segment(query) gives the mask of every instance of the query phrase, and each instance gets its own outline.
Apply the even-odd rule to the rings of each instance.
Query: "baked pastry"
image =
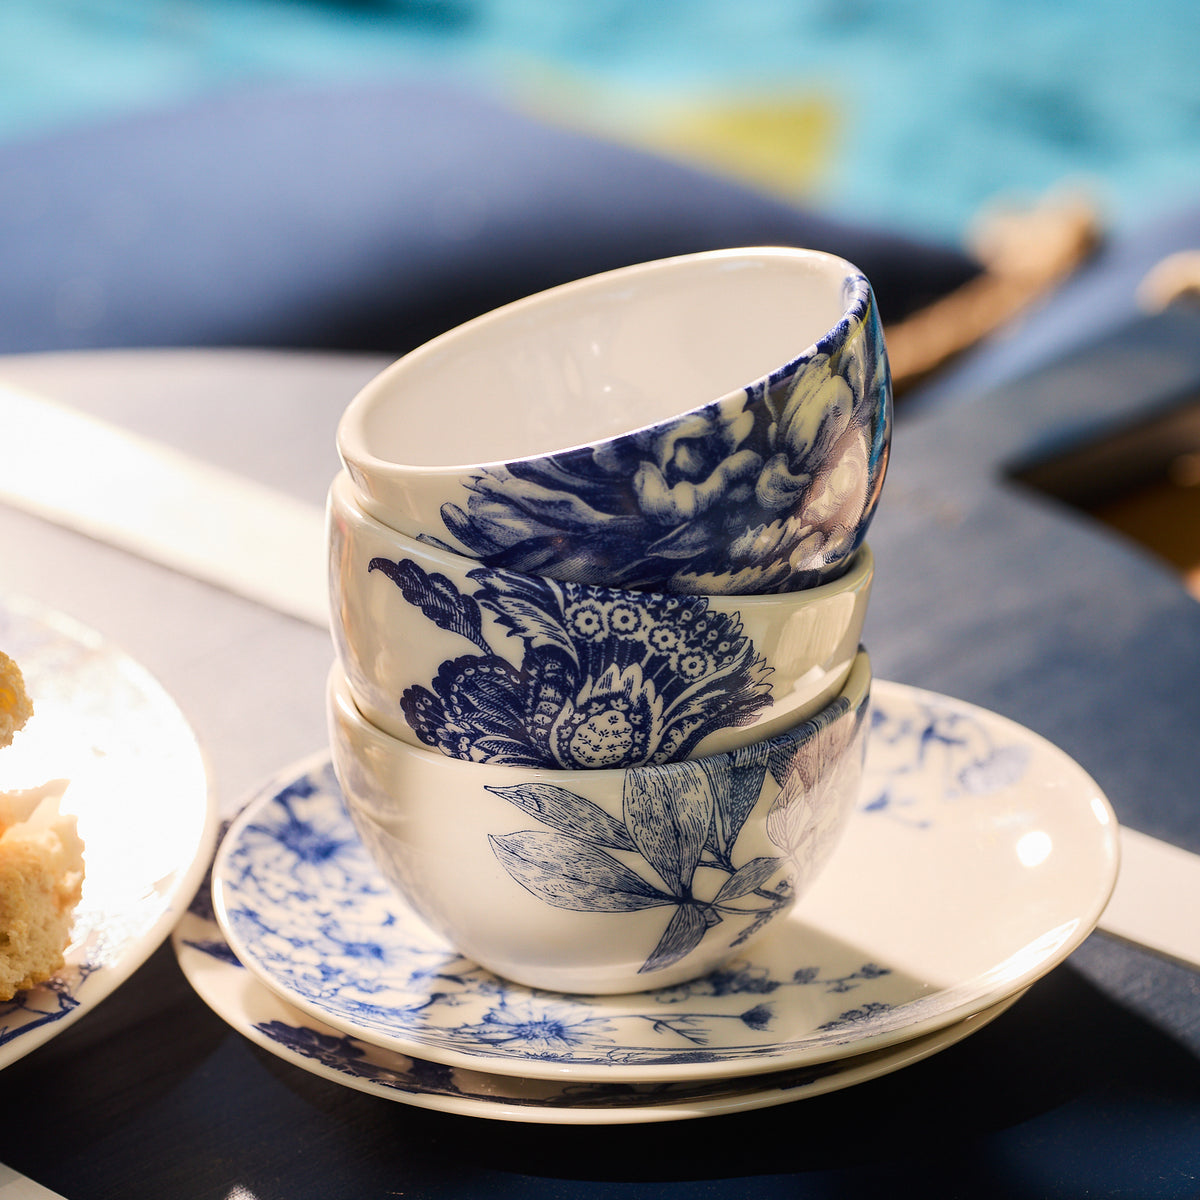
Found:
[[[32,715],[32,705],[27,694],[22,673],[14,660],[0,651],[0,748],[8,747],[15,733],[19,731]]]
[[[64,963],[63,951],[69,943],[74,910],[81,897],[83,877],[83,844],[77,833],[75,817],[60,814],[59,802],[68,782],[61,780],[34,789],[0,793],[0,1000],[9,1000],[18,992],[50,978]]]
[[[80,899],[84,874],[83,844],[78,835],[75,817],[60,813],[59,803],[68,783],[63,779],[36,788],[0,793],[0,1001],[11,1000],[16,993],[46,980],[63,965],[75,908]],[[0,652],[0,747],[7,746],[33,713],[20,670],[12,659]]]

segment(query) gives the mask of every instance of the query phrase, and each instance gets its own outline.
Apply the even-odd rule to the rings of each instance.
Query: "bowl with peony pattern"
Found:
[[[771,739],[701,759],[621,769],[562,771],[465,762],[394,739],[363,718],[336,664],[329,678],[328,713],[333,766],[352,822],[380,873],[427,923],[468,958],[500,976],[536,989],[595,994],[632,992],[673,985],[703,975],[759,938],[802,897],[831,856],[856,803],[861,782],[871,675],[868,657],[860,651],[843,691],[818,714]]]
[[[751,596],[687,596],[598,587],[494,569],[394,531],[364,512],[344,471],[329,492],[328,531],[332,626],[337,655],[357,705],[370,721],[392,735],[458,759],[526,767],[589,769],[646,765],[704,756],[768,738],[821,710],[842,690],[858,651],[873,578],[873,557],[865,542],[838,579],[803,591]]]
[[[644,263],[579,280],[517,301],[448,331],[393,363],[352,399],[338,426],[338,450],[368,513],[397,530],[498,568],[571,582],[679,594],[752,594],[805,589],[839,575],[863,540],[875,510],[886,470],[891,432],[891,383],[881,324],[869,282],[856,267],[833,255],[781,246],[713,251]]]

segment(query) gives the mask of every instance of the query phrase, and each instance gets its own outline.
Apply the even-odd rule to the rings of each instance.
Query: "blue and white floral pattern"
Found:
[[[782,1070],[710,1076],[685,1064],[676,1077],[611,1081],[580,1079],[568,1073],[532,1078],[525,1072],[502,1075],[441,1063],[383,1048],[305,1016],[266,988],[249,979],[224,940],[203,900],[185,915],[172,937],[182,971],[208,1005],[235,1029],[281,1059],[318,1076],[385,1099],[457,1114],[548,1123],[605,1124],[682,1119],[775,1105],[840,1088],[893,1071],[950,1045],[989,1022],[1007,1003],[948,1029],[871,1053],[839,1055]],[[517,1005],[508,1019],[508,1043],[520,1048],[528,1040],[551,1044],[562,1035],[577,1041],[578,1015],[561,1005],[558,1021],[529,1006],[534,1025],[527,1030]],[[756,970],[729,973],[709,986],[697,984],[698,994],[719,995],[750,982],[752,992],[779,988]],[[771,1004],[760,1003],[742,1013],[746,1028],[763,1028],[777,1020]],[[705,1017],[684,1013],[675,1025],[704,1045]],[[840,983],[846,991],[858,985],[858,973]],[[887,973],[874,967],[863,978],[876,978]],[[850,1011],[846,1022],[863,1015]]]
[[[804,992],[826,1035],[848,1010],[844,995],[865,988],[882,1003],[878,990],[891,974],[887,967],[868,962],[842,963],[833,969],[810,963],[778,972],[769,960],[739,959],[696,981],[637,995],[632,1002],[540,992],[501,980],[454,952],[390,891],[355,837],[330,766],[323,765],[261,793],[230,832],[216,863],[217,915],[237,955],[303,1009],[368,1040],[395,1037],[436,1054],[447,1049],[485,1061],[515,1057],[532,1062],[585,1062],[605,1064],[721,1061],[746,1043],[772,1045],[781,1005],[787,1007],[789,993]],[[224,959],[229,948],[221,939],[191,939],[191,948]]]
[[[728,1080],[639,1083],[570,1082],[564,1083],[501,1079],[479,1076],[420,1059],[394,1057],[391,1063],[379,1063],[380,1051],[349,1037],[334,1035],[276,1020],[259,1024],[259,1032],[297,1055],[305,1056],[345,1075],[413,1096],[441,1096],[456,1100],[476,1100],[495,1107],[523,1106],[607,1110],[618,1110],[660,1104],[692,1104],[726,1096],[734,1097],[760,1088],[778,1092],[782,1101],[846,1069],[840,1061],[822,1063],[790,1071],[738,1078],[732,1085]]]
[[[269,989],[225,988],[238,1007],[258,993],[276,1007],[245,1032],[314,1067],[323,1064],[361,1082],[379,1076],[379,1094],[459,1100],[463,1094],[487,1095],[483,1116],[529,1100],[528,1085],[546,1086],[535,1103],[570,1104],[569,1095],[611,1082],[613,1103],[630,1087],[645,1097],[665,1082],[746,1084],[749,1073],[843,1062],[923,1033],[933,1036],[986,1006],[1003,1005],[1077,946],[1092,927],[1085,917],[1111,888],[1117,866],[1111,817],[1098,810],[1095,787],[1067,757],[1014,725],[951,700],[876,681],[872,703],[879,738],[871,741],[864,772],[863,805],[853,814],[843,850],[823,879],[825,907],[802,906],[759,941],[709,974],[677,986],[625,996],[567,996],[531,990],[499,979],[458,955],[385,887],[352,830],[327,755],[289,770],[267,784],[226,837],[215,873],[224,936]],[[916,930],[923,964],[946,917],[946,897],[936,866],[960,863],[963,856],[989,870],[1010,862],[994,885],[960,895],[960,912],[986,936],[986,955],[948,943],[934,984],[925,967],[909,971],[904,957],[862,951],[889,931]],[[190,956],[186,970],[205,996],[195,963],[221,979],[238,972],[202,903],[175,934]],[[996,831],[1062,820],[1062,850],[1032,873]],[[989,922],[999,883],[1015,941],[995,937]],[[872,800],[886,794],[904,800],[904,820],[883,821]],[[914,879],[909,861],[916,856],[929,870]],[[316,881],[317,897],[298,903],[289,895],[308,892]],[[1020,974],[1004,969],[1014,948]],[[846,925],[842,901],[856,914]]]
[[[381,572],[440,629],[460,636],[473,650],[444,661],[429,685],[413,684],[400,697],[405,718],[424,744],[461,759],[553,768],[593,768],[671,762],[687,758],[704,738],[718,729],[749,725],[770,701],[769,669],[743,632],[739,616],[713,611],[705,599],[667,595],[631,597],[612,590],[482,569],[468,573],[477,590],[463,595],[445,575],[427,572],[412,559],[372,558],[367,572]],[[484,614],[496,619],[504,645],[490,644]]]
[[[610,1082],[487,1074],[390,1051],[307,1018],[262,987],[249,984],[204,903],[194,905],[175,932],[174,943],[181,967],[207,1003],[234,1027],[280,1057],[317,1074],[385,1098],[445,1111],[511,1118],[529,1109],[520,1119],[554,1122],[575,1121],[571,1114],[593,1113],[602,1122],[657,1120],[781,1103],[885,1073],[916,1057],[907,1049],[819,1062],[788,1070],[710,1079],[688,1076],[677,1080]],[[568,1011],[558,1021],[537,1010],[523,1016],[518,1005],[487,1030],[503,1044],[556,1044],[563,1038],[576,1041],[577,1018]],[[769,1006],[761,1005],[745,1014],[751,1028],[760,1016],[771,1017]],[[703,1025],[695,1019],[691,1027],[699,1036]]]
[[[925,702],[897,712],[877,707],[872,714],[870,737],[878,757],[889,762],[890,770],[880,776],[878,785],[863,797],[863,811],[886,814],[925,828],[937,820],[935,807],[929,803],[931,792],[943,803],[993,795],[1019,783],[1028,769],[1031,755],[1028,744],[1016,741],[998,741],[994,729],[972,710]],[[930,777],[937,780],[937,789],[930,789]]]
[[[331,767],[326,763],[267,788],[230,832],[217,863],[220,922],[238,956],[290,1001],[335,1027],[372,1042],[484,1067],[493,1061],[584,1065],[612,1069],[728,1062],[748,1054],[765,1062],[856,1040],[866,1031],[877,1032],[925,991],[925,985],[895,975],[886,964],[835,956],[821,962],[797,961],[795,947],[768,939],[698,980],[629,997],[580,997],[535,991],[501,980],[454,952],[385,885],[352,830]],[[199,944],[195,947],[218,956],[223,949]],[[721,853],[714,842],[706,853]]]
[[[731,949],[744,944],[792,902],[799,883],[814,876],[816,864],[824,862],[857,794],[862,762],[861,734],[867,702],[856,713],[842,696],[786,737],[691,762],[678,762],[655,768],[631,767],[625,775],[620,821],[592,801],[563,787],[539,782],[487,788],[536,820],[541,827],[489,837],[495,855],[516,882],[554,908],[618,915],[658,907],[668,912],[659,942],[648,952],[640,974],[681,964],[718,927],[738,930],[726,940]],[[766,818],[766,833],[777,853],[747,857],[737,852],[741,831],[764,791],[769,771],[777,790]]]
[[[600,444],[481,470],[472,477],[466,505],[445,504],[441,516],[458,549],[492,566],[583,583],[695,595],[764,593],[802,589],[837,574],[863,539],[876,505],[886,468],[891,426],[891,382],[881,326],[868,282],[860,277],[848,302],[849,315],[814,351],[745,390],[741,405],[716,402],[679,419]]]

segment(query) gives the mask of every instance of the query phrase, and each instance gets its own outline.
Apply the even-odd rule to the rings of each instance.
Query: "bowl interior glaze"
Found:
[[[472,465],[514,460],[585,445],[652,425],[718,399],[767,376],[806,352],[845,316],[847,277],[859,274],[851,265],[831,256],[781,247],[746,251],[724,251],[657,261],[595,276],[528,297],[473,320],[411,352],[369,383],[347,412],[341,435],[352,456],[419,468],[463,470]]]

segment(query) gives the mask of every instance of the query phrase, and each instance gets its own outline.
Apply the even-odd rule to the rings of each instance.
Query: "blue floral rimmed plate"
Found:
[[[136,663],[99,634],[30,600],[0,595],[0,648],[19,664],[35,709],[33,717],[0,754],[0,786],[6,789],[36,786],[53,779],[69,779],[61,809],[76,816],[85,847],[85,879],[63,968],[48,981],[0,1004],[0,1068],[20,1058],[84,1015],[130,975],[164,939],[187,906],[210,861],[218,823],[201,751],[182,713],[160,685]]]
[[[300,1012],[262,984],[236,961],[213,917],[207,888],[202,890],[171,936],[180,967],[199,996],[230,1026],[273,1055],[319,1077],[382,1098],[437,1111],[501,1120],[549,1124],[617,1124],[673,1121],[747,1111],[814,1097],[888,1074],[936,1054],[984,1027],[1014,1003],[1020,994],[941,1030],[875,1052],[789,1070],[718,1080],[659,1081],[651,1083],[529,1079],[448,1066],[383,1049],[344,1034]]]
[[[417,918],[378,876],[352,829],[326,757],[319,756],[268,783],[230,828],[214,863],[213,896],[218,922],[233,952],[260,980],[303,1013],[365,1043],[456,1067],[527,1078],[648,1082],[716,1079],[800,1067],[879,1050],[947,1027],[1014,995],[1065,958],[1093,928],[1116,882],[1118,827],[1105,797],[1081,768],[1054,746],[1022,727],[971,705],[895,684],[875,682],[867,763],[860,805],[832,862],[789,920],[723,969],[686,985],[625,996],[587,997],[538,992],[502,981],[459,956]]]

